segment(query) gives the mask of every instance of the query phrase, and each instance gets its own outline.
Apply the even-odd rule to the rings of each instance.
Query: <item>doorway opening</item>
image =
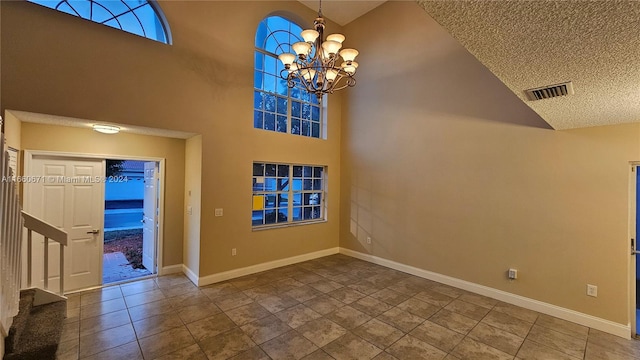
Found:
[[[157,162],[148,162],[137,160],[106,159],[105,174],[104,233],[103,260],[103,284],[127,281],[151,275],[157,273],[156,262],[156,250],[157,246],[156,225],[158,211],[157,180],[156,174],[158,166]]]

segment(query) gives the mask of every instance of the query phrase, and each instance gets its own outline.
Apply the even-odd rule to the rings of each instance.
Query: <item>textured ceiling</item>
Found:
[[[478,0],[456,1],[447,0],[431,1],[418,0],[419,4],[440,24],[517,95],[555,129],[566,129],[634,122],[640,122],[640,1],[490,1]],[[523,90],[559,83],[572,80],[575,91],[574,95],[536,101],[528,101]]]
[[[74,127],[92,129],[93,124],[99,124],[112,125],[120,127],[120,132],[163,137],[187,139],[195,135],[194,133],[154,128],[117,124],[119,123],[110,123],[58,116],[12,110],[8,110],[11,114],[23,122],[62,126]]]
[[[355,0],[348,1],[342,0],[324,0],[322,3],[322,12],[325,17],[343,26],[387,1]],[[299,2],[317,12],[319,7],[319,0],[299,0]]]

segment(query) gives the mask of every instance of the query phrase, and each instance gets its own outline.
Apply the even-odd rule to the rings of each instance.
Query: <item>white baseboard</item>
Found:
[[[198,286],[198,275],[192,271],[189,267],[183,264],[182,267],[182,271],[193,284]]]
[[[294,264],[339,253],[339,248],[335,247],[310,253],[263,263],[219,273],[214,274],[198,278],[196,285],[203,286],[231,279],[276,268]]]
[[[375,256],[358,252],[344,248],[339,248],[339,253],[349,256],[407,273],[485,296],[528,309],[569,321],[605,332],[622,337],[627,339],[631,339],[631,326],[621,324],[547,303],[466,281],[418,268]]]
[[[184,272],[183,271],[183,264],[177,264],[175,265],[165,266],[161,268],[160,267],[159,276],[165,275]]]

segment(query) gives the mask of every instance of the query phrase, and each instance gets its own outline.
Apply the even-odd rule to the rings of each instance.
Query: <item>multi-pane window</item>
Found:
[[[140,0],[28,0],[28,1],[63,12],[144,37],[157,41],[169,44],[171,44],[169,28],[158,5],[154,1]]]
[[[321,130],[321,106],[316,96],[307,92],[301,84],[289,89],[286,80],[282,79],[280,75],[284,68],[283,64],[276,58],[280,54],[286,52],[294,52],[289,45],[302,40],[300,36],[302,28],[293,22],[278,16],[272,16],[264,19],[259,25],[256,33],[255,52],[254,87],[254,128],[318,138],[322,137]]]
[[[324,185],[324,167],[320,166],[255,162],[253,166],[253,194],[252,223],[254,227],[291,223],[296,222],[315,221],[324,219],[324,202],[325,198]]]

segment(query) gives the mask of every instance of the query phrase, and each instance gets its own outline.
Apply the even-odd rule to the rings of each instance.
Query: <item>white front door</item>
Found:
[[[152,273],[156,273],[156,234],[158,209],[157,198],[157,181],[156,172],[157,163],[153,162],[145,162],[144,167],[144,189],[143,212],[143,254],[142,258],[143,266]]]
[[[84,159],[34,155],[25,174],[39,180],[24,183],[25,201],[25,208],[27,212],[66,231],[68,235],[68,245],[65,251],[65,292],[101,285],[102,279],[103,224],[104,184],[104,161],[100,159]],[[34,285],[42,287],[43,271],[44,242],[43,238],[34,234],[33,255],[33,273]],[[59,270],[58,244],[49,240],[49,285],[51,290],[59,287]]]

